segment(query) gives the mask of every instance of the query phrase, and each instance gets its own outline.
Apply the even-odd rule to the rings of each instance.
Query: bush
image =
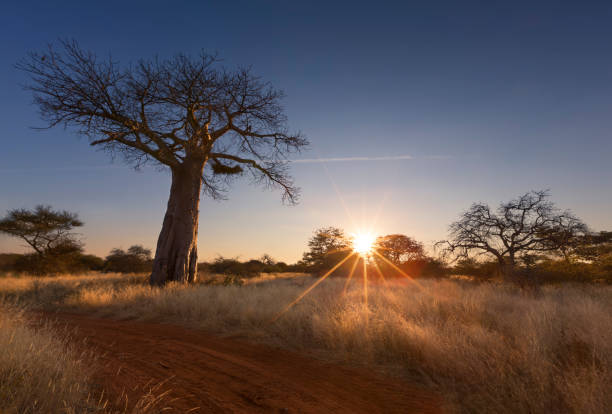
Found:
[[[76,273],[102,270],[104,265],[104,259],[93,255],[84,255],[79,252],[78,253],[59,255],[46,255],[42,256],[37,254],[4,254],[0,255],[0,272],[6,272],[29,274],[39,276],[43,276],[51,274],[61,274]]]
[[[479,280],[489,280],[499,275],[499,266],[497,262],[489,261],[479,262],[473,259],[469,258],[460,260],[453,268],[453,274],[471,276]]]
[[[130,273],[143,273],[152,271],[152,263],[151,250],[145,248],[139,245],[133,245],[126,251],[118,248],[112,249],[110,254],[106,258],[104,265],[104,272]]]
[[[227,275],[237,275],[243,277],[254,277],[258,275],[262,272],[265,266],[262,262],[255,260],[243,263],[234,258],[225,258],[219,255],[214,261],[214,262],[208,265],[208,270],[212,273]]]
[[[82,256],[82,248],[80,244],[69,240],[48,249],[42,254],[36,253],[23,255],[16,260],[13,266],[14,271],[36,275],[44,275],[69,273],[84,270],[83,265],[80,260]]]
[[[23,255],[19,254],[14,254],[2,253],[0,256],[0,272],[2,273],[13,272],[15,269],[15,265],[19,259]]]
[[[562,260],[545,260],[529,268],[523,268],[522,271],[525,276],[530,279],[540,283],[582,282],[601,282],[612,283],[612,259],[608,264],[604,257],[603,260],[595,261],[591,263],[579,262],[574,262]]]
[[[212,263],[203,262],[198,264],[198,271],[216,274],[229,275],[237,275],[248,278],[257,276],[262,273],[304,272],[304,270],[296,265],[288,265],[283,262],[276,262],[269,259],[265,261],[254,259],[245,262],[241,262],[236,258],[226,258],[222,256],[218,256]],[[261,258],[265,258],[268,255],[265,255]]]
[[[81,255],[78,260],[80,267],[85,270],[90,271],[100,271],[104,269],[105,260],[97,256],[89,254],[90,255]]]

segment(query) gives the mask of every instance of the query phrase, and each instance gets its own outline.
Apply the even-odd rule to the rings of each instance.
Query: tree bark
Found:
[[[182,165],[172,169],[172,182],[169,198],[161,232],[158,239],[152,273],[150,277],[150,284],[160,286],[172,281],[187,283],[195,282],[197,278],[197,241],[199,205],[202,183],[202,174],[206,160],[200,160],[186,159]]]

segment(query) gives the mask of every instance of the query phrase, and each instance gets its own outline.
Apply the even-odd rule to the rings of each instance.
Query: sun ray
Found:
[[[371,254],[376,238],[372,233],[359,232],[352,235],[353,250],[358,253],[363,257],[367,257]]]
[[[323,167],[328,178],[344,210],[346,215],[353,226],[355,226],[355,220],[347,206],[347,205],[339,190],[328,169],[326,163],[323,163]]]
[[[352,278],[356,268],[358,264],[360,259],[359,255],[356,255],[355,262],[354,262],[348,277],[345,283],[343,291],[343,295],[346,294],[348,288],[350,284],[350,282]]]
[[[374,255],[375,254],[382,259],[391,266],[399,273],[420,288],[421,288],[420,284],[412,277],[407,274],[401,269],[392,262],[378,252],[374,251]]]
[[[387,286],[387,283],[385,278],[376,260],[372,260],[372,265],[373,263],[374,268],[380,277],[382,281],[384,286]]]
[[[364,290],[364,301],[366,309],[368,308],[368,288],[367,269],[367,264],[365,258],[363,260],[363,270]]]
[[[373,228],[377,227],[378,221],[380,217],[384,207],[384,205],[389,197],[390,193],[389,192],[385,192],[382,199],[379,204],[376,212],[373,216],[372,220],[371,221],[371,227]]]
[[[357,253],[351,252],[343,259],[339,262],[331,269],[322,276],[313,284],[280,312],[270,321],[274,322],[280,318],[281,316],[302,299],[313,289],[330,275],[353,255]]]

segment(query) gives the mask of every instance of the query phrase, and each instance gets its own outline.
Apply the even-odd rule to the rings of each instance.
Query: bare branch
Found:
[[[251,159],[243,158],[232,155],[220,153],[210,153],[210,157],[213,159],[224,159],[233,161],[241,164],[245,164],[251,171],[255,172],[255,177],[260,177],[268,180],[272,186],[281,188],[283,191],[283,200],[287,201],[292,204],[296,203],[299,195],[299,189],[293,186],[292,181],[287,177],[283,168],[285,164],[274,162],[269,162],[261,163]]]
[[[172,168],[181,168],[185,161],[206,163],[207,159],[224,159],[246,164],[249,170],[257,172],[258,181],[283,189],[283,198],[295,202],[295,192],[285,168],[288,155],[309,144],[299,133],[291,134],[285,129],[286,119],[280,101],[284,94],[250,73],[250,68],[229,71],[215,67],[218,62],[217,56],[202,53],[196,59],[180,54],[169,60],[143,60],[123,68],[110,58],[101,60],[95,53],[81,49],[75,41],[59,41],[59,50],[50,45],[44,53],[32,53],[15,66],[30,75],[30,83],[24,87],[34,93],[34,100],[49,128],[61,124],[89,138],[91,145],[122,156],[137,167],[149,161]],[[222,175],[228,172],[220,168],[207,168],[203,181],[204,192],[218,199],[226,188],[230,178]]]
[[[494,214],[486,204],[478,203],[462,214],[461,218],[450,226],[450,240],[439,242],[436,246],[444,246],[445,253],[467,258],[470,253],[493,255],[500,262],[507,262],[513,265],[518,257],[538,252],[554,252],[564,248],[575,238],[587,233],[586,225],[568,211],[560,212],[548,199],[549,195],[548,191],[532,191],[521,196],[517,199],[501,204]]]

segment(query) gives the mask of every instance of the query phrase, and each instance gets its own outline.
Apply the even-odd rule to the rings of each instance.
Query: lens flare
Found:
[[[362,256],[367,256],[372,252],[373,248],[376,238],[373,234],[369,233],[358,233],[353,235],[353,250],[358,253]]]

